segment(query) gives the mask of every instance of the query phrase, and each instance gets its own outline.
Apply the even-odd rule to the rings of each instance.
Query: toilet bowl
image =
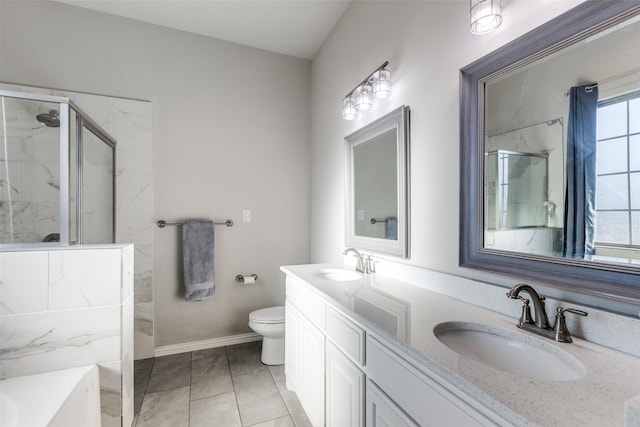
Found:
[[[275,306],[261,309],[251,312],[249,316],[249,325],[252,330],[263,336],[261,359],[262,363],[269,365],[279,365],[284,364],[285,342],[285,306]]]

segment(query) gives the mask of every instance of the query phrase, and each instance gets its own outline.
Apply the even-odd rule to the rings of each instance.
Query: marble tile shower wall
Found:
[[[130,426],[133,419],[134,402],[133,367],[133,245],[81,246],[44,250],[0,252],[0,358],[0,375],[1,379],[74,367],[97,364],[100,372],[100,394],[102,427]]]
[[[38,102],[12,98],[5,98],[3,104],[3,117],[6,124],[1,130],[0,175],[4,185],[0,186],[0,225],[0,242],[26,242],[41,241],[46,235],[59,230],[59,129],[38,125],[35,115],[57,108],[57,104]]]
[[[18,85],[0,84],[0,88],[7,90],[65,96],[72,100],[88,115],[117,141],[116,158],[116,243],[134,243],[135,249],[134,285],[135,341],[135,359],[140,359],[153,357],[154,342],[153,273],[153,172],[152,149],[152,104],[148,102],[65,91],[52,90]],[[36,179],[46,181],[50,176],[42,171]]]

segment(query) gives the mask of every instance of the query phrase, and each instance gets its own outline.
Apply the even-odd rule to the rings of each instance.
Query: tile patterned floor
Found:
[[[295,394],[285,388],[284,366],[266,366],[260,362],[260,342],[230,346],[135,361],[135,414],[133,427],[199,427],[206,426],[229,427],[253,426],[258,427],[307,427],[311,425]]]

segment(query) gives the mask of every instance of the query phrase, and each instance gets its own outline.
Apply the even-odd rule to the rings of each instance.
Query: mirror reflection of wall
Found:
[[[374,138],[363,142],[353,147],[354,181],[355,235],[360,236],[397,240],[397,129],[392,129]]]

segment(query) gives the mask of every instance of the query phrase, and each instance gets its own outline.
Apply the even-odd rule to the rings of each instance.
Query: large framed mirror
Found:
[[[471,64],[461,70],[461,180],[460,265],[557,286],[579,292],[638,303],[640,296],[640,1],[591,1],[589,0]]]
[[[345,138],[346,160],[345,170],[346,204],[346,246],[405,258],[409,257],[408,176],[409,134],[409,110],[407,106],[402,106],[358,130]]]

